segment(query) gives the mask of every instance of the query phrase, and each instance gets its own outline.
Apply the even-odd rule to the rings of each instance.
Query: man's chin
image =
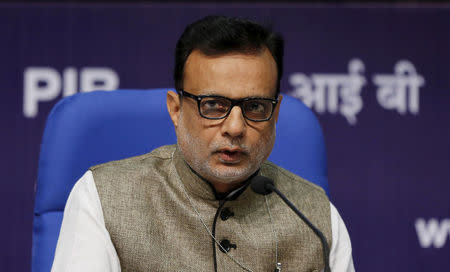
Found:
[[[238,183],[244,181],[254,173],[248,168],[250,167],[244,167],[232,164],[224,164],[219,166],[213,171],[216,181],[222,183]]]

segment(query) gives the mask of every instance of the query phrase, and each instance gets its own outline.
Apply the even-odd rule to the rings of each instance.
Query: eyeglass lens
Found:
[[[224,98],[212,97],[204,97],[200,102],[200,113],[204,116],[208,118],[221,118],[227,115],[232,105],[231,101]],[[252,99],[250,100],[242,101],[241,106],[244,116],[250,119],[257,120],[264,120],[270,117],[272,110],[273,105],[270,100],[258,99]]]

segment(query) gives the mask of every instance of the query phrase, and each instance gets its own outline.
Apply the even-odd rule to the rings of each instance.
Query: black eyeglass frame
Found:
[[[262,122],[267,121],[271,119],[274,111],[279,101],[278,96],[274,99],[270,98],[258,97],[248,97],[240,99],[232,99],[227,97],[216,95],[201,95],[197,96],[185,91],[181,89],[177,90],[178,94],[182,96],[188,97],[193,99],[197,102],[198,110],[200,116],[206,119],[215,120],[223,119],[228,117],[232,110],[234,106],[240,106],[243,116],[247,119],[254,122]],[[203,98],[219,98],[231,101],[231,105],[227,113],[222,117],[210,117],[204,116],[201,112],[200,103]],[[242,106],[242,102],[249,101],[251,100],[266,100],[271,102],[273,106],[272,105],[272,110],[268,118],[260,120],[257,120],[247,117],[245,111]]]

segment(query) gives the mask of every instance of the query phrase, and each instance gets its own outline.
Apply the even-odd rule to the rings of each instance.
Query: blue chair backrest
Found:
[[[99,91],[87,93],[81,93],[62,99],[52,110],[48,118],[43,137],[40,154],[33,226],[32,272],[49,272],[52,264],[65,204],[72,187],[90,166],[149,152],[158,146],[177,143],[174,129],[166,108],[166,89],[154,89],[150,90],[133,90]],[[292,97],[284,96],[277,125],[277,137],[274,149],[269,159],[287,169],[321,186],[328,194],[328,186],[326,170],[326,156],[322,132],[316,117],[303,103]]]

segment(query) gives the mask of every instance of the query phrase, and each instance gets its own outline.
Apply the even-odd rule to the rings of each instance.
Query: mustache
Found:
[[[239,151],[243,153],[248,154],[250,153],[250,147],[237,141],[232,141],[234,142],[215,142],[210,145],[211,150],[212,148],[213,153],[225,149],[239,149]]]

